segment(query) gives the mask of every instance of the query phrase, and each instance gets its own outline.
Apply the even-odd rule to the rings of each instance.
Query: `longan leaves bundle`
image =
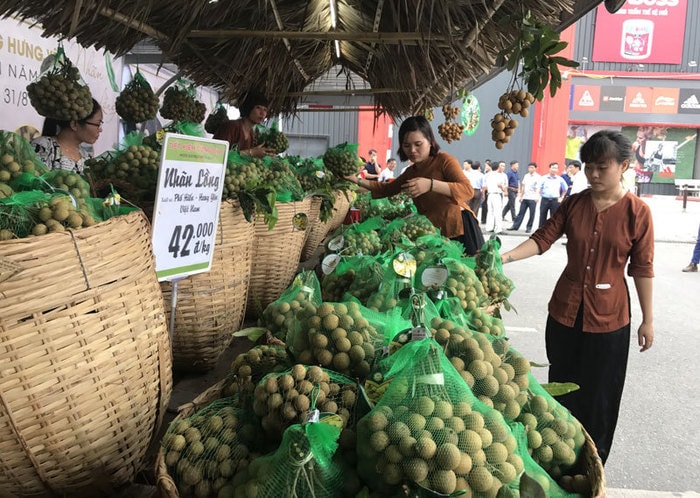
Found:
[[[63,48],[60,44],[56,53],[48,56],[42,64],[48,66],[42,72],[37,80],[27,85],[27,91],[31,104],[40,115],[61,121],[80,120],[90,115],[93,109],[92,95],[89,88],[84,82],[78,70],[65,54]]]
[[[160,103],[158,98],[153,91],[151,86],[138,69],[134,76],[117,97],[115,103],[115,107],[118,114],[123,120],[132,123],[138,123],[150,120],[156,117]]]

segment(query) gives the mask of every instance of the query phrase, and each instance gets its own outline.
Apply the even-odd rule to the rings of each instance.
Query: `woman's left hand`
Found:
[[[402,186],[403,192],[408,195],[412,198],[415,198],[429,191],[430,190],[431,180],[430,178],[418,177],[406,181]]]
[[[644,352],[653,346],[654,334],[653,325],[644,322],[639,326],[638,333],[638,345],[641,347],[640,352]]]

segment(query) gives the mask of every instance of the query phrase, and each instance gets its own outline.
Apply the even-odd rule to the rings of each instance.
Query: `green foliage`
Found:
[[[568,43],[559,39],[559,34],[532,16],[531,12],[518,13],[505,17],[500,23],[506,25],[514,25],[518,27],[519,35],[512,44],[498,53],[497,64],[505,66],[509,71],[516,73],[521,61],[523,66],[517,75],[526,83],[529,92],[533,94],[539,102],[543,99],[545,90],[549,84],[550,96],[554,97],[562,82],[562,78],[559,65],[573,68],[578,67],[578,62],[556,55],[567,47]]]

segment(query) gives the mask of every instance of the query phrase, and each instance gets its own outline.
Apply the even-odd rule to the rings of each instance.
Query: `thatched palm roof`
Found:
[[[164,60],[175,63],[184,75],[198,84],[218,89],[224,99],[234,103],[247,89],[256,89],[270,96],[272,113],[294,113],[308,86],[334,66],[359,76],[368,83],[375,105],[394,116],[406,115],[441,103],[458,88],[473,87],[494,71],[496,54],[514,39],[518,27],[499,24],[504,17],[515,12],[530,10],[534,17],[560,31],[602,0],[591,0],[222,0],[0,0],[0,15],[14,15],[34,20],[43,27],[45,34],[76,38],[84,46],[104,47],[116,54],[125,54],[140,41],[152,39],[162,52]],[[339,93],[358,91],[348,88]]]

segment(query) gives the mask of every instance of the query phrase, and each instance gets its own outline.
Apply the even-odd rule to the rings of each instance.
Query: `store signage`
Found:
[[[679,97],[678,114],[700,114],[700,90],[690,89],[685,89],[681,88],[679,92]]]
[[[597,9],[592,60],[598,62],[681,64],[682,56],[687,0],[627,0],[621,8],[614,14],[609,13],[601,2]]]
[[[573,97],[573,110],[578,111],[599,111],[601,87],[599,86],[583,85],[572,85]]]
[[[607,85],[601,87],[600,100],[600,105],[599,107],[601,111],[623,112],[625,108],[626,87],[622,86],[611,86]]]
[[[152,241],[158,280],[175,280],[191,275],[208,271],[211,266],[223,187],[223,181],[228,153],[228,142],[176,134],[166,133],[162,150],[152,229]]]
[[[626,87],[625,104],[624,108],[625,112],[638,113],[650,113],[652,108],[653,98],[653,89],[650,87]]]
[[[659,114],[676,114],[678,105],[679,88],[653,88],[653,95],[652,112]]]

